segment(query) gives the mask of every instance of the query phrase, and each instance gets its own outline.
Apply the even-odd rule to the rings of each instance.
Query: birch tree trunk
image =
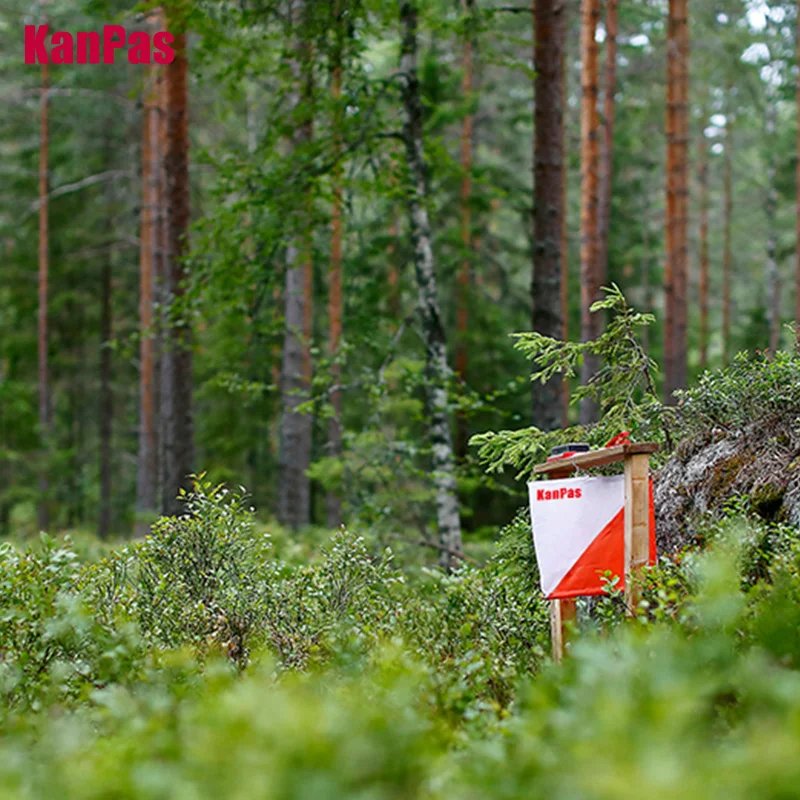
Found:
[[[699,173],[700,195],[700,242],[699,265],[699,324],[700,346],[700,370],[706,370],[708,362],[709,317],[709,259],[708,244],[709,222],[708,159],[705,135],[701,132],[700,142]]]
[[[182,508],[176,497],[180,488],[191,488],[190,474],[193,470],[192,384],[193,380],[191,331],[187,320],[180,319],[187,275],[182,259],[186,251],[189,220],[189,182],[188,165],[189,149],[186,33],[175,32],[174,48],[176,54],[173,62],[164,66],[164,122],[163,173],[165,181],[165,245],[162,285],[169,318],[164,327],[161,372],[161,391],[160,406],[163,442],[163,468],[162,509],[165,514],[178,514]]]
[[[419,312],[426,352],[427,389],[430,420],[429,436],[433,455],[433,480],[435,487],[441,563],[447,569],[455,563],[455,555],[462,550],[461,532],[447,386],[450,370],[447,362],[446,339],[439,308],[430,224],[427,209],[426,167],[424,153],[422,108],[417,68],[417,0],[400,0],[400,17],[402,32],[401,62],[404,135],[409,174],[408,203],[415,270],[418,287]]]
[[[154,318],[154,278],[158,228],[156,216],[159,171],[157,162],[159,117],[155,98],[158,88],[156,67],[151,67],[145,95],[142,136],[142,205],[140,217],[140,286],[139,309],[140,326],[139,429],[137,461],[137,479],[135,537],[140,538],[148,533],[150,518],[155,516],[158,506],[158,443],[156,409],[156,352],[153,328]]]
[[[689,79],[688,64],[689,53],[688,0],[669,0],[669,11],[667,31],[667,108],[666,113],[667,165],[665,293],[665,320],[664,353],[665,373],[664,398],[667,403],[674,402],[672,395],[675,389],[685,387],[687,375],[687,304],[686,300],[688,257],[688,147],[689,125],[688,102]]]
[[[599,0],[581,0],[581,54],[582,76],[581,125],[581,342],[596,339],[600,332],[600,316],[590,311],[592,304],[600,298],[600,279],[598,263],[597,219],[598,209],[599,124],[597,105],[598,93],[598,46],[596,40],[596,31],[600,13]],[[587,399],[580,404],[580,424],[589,424],[597,419],[598,407],[595,401]],[[581,371],[581,380],[585,385],[597,371],[600,364],[595,356],[586,356]]]
[[[564,155],[563,151],[564,139],[563,109],[564,89],[565,0],[534,0],[535,129],[534,134],[534,176],[532,322],[534,331],[558,339],[564,335],[562,284],[563,274]],[[532,388],[533,425],[545,432],[562,427],[564,414],[562,376],[555,376],[545,384],[535,383]]]
[[[298,210],[293,221],[294,231],[286,252],[286,279],[284,296],[285,328],[281,370],[281,389],[282,405],[279,461],[278,520],[295,530],[310,523],[310,483],[307,474],[311,459],[313,419],[310,414],[298,413],[297,408],[309,398],[311,364],[310,359],[311,285],[312,269],[309,232],[304,211]],[[296,83],[292,98],[293,112],[305,115],[296,126],[291,146],[294,153],[311,139],[310,80],[311,52],[302,35],[301,25],[305,12],[305,0],[292,0],[292,22],[294,30],[294,53],[290,66]]]
[[[38,295],[37,339],[38,349],[38,413],[39,431],[43,461],[39,475],[38,528],[45,532],[49,527],[49,484],[47,463],[49,454],[51,427],[48,357],[48,292],[49,270],[49,208],[48,195],[49,191],[48,158],[49,135],[48,112],[49,64],[41,63],[40,133],[39,192]]]

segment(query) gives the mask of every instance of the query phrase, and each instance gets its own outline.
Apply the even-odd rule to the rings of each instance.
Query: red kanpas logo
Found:
[[[570,499],[578,499],[582,497],[582,488],[569,488],[563,487],[555,490],[537,489],[537,501],[547,500]]]
[[[102,35],[97,32],[78,32],[74,37],[70,32],[58,31],[49,35],[49,51],[47,42],[49,25],[25,25],[25,64],[108,64],[114,64],[116,51],[128,46],[127,56],[129,64],[152,64],[152,59],[159,64],[169,64],[175,60],[175,50],[170,46],[175,37],[167,32],[158,32],[151,38],[148,33],[138,31],[128,34],[121,25],[104,25]],[[102,45],[102,62],[101,57],[101,41]]]

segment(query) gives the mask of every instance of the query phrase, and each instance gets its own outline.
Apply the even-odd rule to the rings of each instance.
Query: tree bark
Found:
[[[462,173],[461,198],[461,223],[462,255],[457,278],[457,328],[456,373],[461,384],[467,383],[468,355],[469,300],[472,268],[473,247],[471,214],[473,135],[473,117],[469,110],[463,120],[461,135],[461,163]],[[462,94],[465,101],[471,102],[473,71],[472,15],[474,10],[474,0],[462,0],[462,9],[467,18],[467,30],[464,36]],[[456,456],[461,461],[466,455],[469,435],[467,421],[463,414],[459,413],[457,419]]]
[[[563,300],[562,292],[563,270],[562,250],[564,232],[563,219],[564,170],[563,77],[565,35],[565,0],[534,0],[534,59],[535,75],[534,86],[535,104],[532,314],[533,331],[558,339],[564,335]],[[561,376],[554,376],[546,384],[537,383],[532,386],[533,425],[546,432],[562,427],[564,412],[564,382]]]
[[[581,29],[582,96],[581,107],[581,341],[587,341],[597,338],[600,333],[600,316],[590,311],[592,304],[600,298],[600,277],[598,263],[598,204],[599,122],[597,106],[598,88],[598,46],[596,40],[596,30],[600,13],[599,0],[582,0],[581,9],[582,18]],[[596,401],[586,399],[580,405],[580,423],[587,424],[596,421],[599,410]],[[586,355],[581,372],[582,384],[588,383],[599,367],[598,358]]]
[[[569,341],[569,244],[568,207],[569,165],[565,154],[568,152],[566,132],[567,128],[566,122],[567,104],[569,94],[568,47],[567,32],[569,28],[568,6],[565,0],[562,12],[562,24],[564,32],[564,44],[561,51],[562,59],[561,67],[562,79],[562,185],[560,209],[561,221],[561,294],[562,340]],[[568,381],[565,377],[562,388],[562,427],[566,428],[569,424],[570,386]]]
[[[329,347],[332,360],[331,369],[333,416],[329,419],[328,432],[329,456],[339,458],[342,454],[342,394],[340,389],[342,372],[341,367],[337,360],[342,332],[342,195],[341,170],[338,165],[342,150],[340,108],[342,71],[341,58],[341,43],[337,49],[331,80],[331,91],[335,105],[334,114],[334,147],[337,164],[333,174],[333,204],[331,224],[331,249],[329,273]],[[342,503],[339,493],[329,491],[327,497],[327,524],[329,528],[338,528],[342,521]],[[337,17],[340,13],[340,5],[337,3]],[[341,20],[337,18],[337,26],[341,26]]]
[[[606,17],[605,21],[606,35],[605,43],[606,51],[602,130],[602,144],[600,164],[598,213],[598,262],[599,280],[601,287],[608,282],[608,256],[613,177],[613,166],[615,107],[618,18],[618,0],[606,0]]]
[[[282,406],[279,462],[280,470],[278,493],[278,520],[295,530],[310,523],[310,482],[307,474],[311,459],[313,420],[312,415],[297,412],[297,408],[309,398],[311,371],[310,349],[311,339],[311,285],[312,269],[310,236],[305,212],[299,210],[295,215],[293,237],[286,250],[285,329],[281,371],[281,386]],[[296,126],[292,146],[294,153],[311,139],[311,88],[310,71],[312,52],[302,36],[301,23],[306,12],[305,0],[292,0],[292,19],[295,30],[294,53],[290,65],[295,83],[292,99],[292,111],[304,115]]]
[[[731,353],[732,283],[733,264],[732,241],[733,196],[732,156],[733,138],[733,120],[730,111],[726,118],[726,131],[724,149],[723,202],[723,263],[722,286],[722,338],[723,364],[728,365]],[[730,83],[727,90],[730,91]]]
[[[112,458],[113,403],[112,382],[112,352],[110,347],[112,334],[112,267],[114,244],[105,255],[101,273],[100,369],[99,436],[99,456],[100,502],[98,520],[98,536],[102,540],[109,538],[111,524]],[[111,226],[113,238],[113,215]]]
[[[796,172],[796,199],[795,206],[796,224],[795,271],[795,310],[794,319],[796,327],[796,339],[800,345],[800,72],[796,82],[796,115],[797,119],[796,150],[797,159]],[[796,26],[796,55],[797,63],[800,64],[800,14],[798,14]]]
[[[688,63],[689,55],[688,0],[670,0],[667,33],[667,108],[666,113],[667,159],[665,293],[665,318],[664,355],[665,373],[664,398],[667,403],[674,402],[673,393],[676,389],[685,387],[687,376],[687,303],[688,233],[688,148],[689,126],[688,101],[689,79]]]
[[[642,225],[643,235],[643,251],[641,267],[642,277],[641,275],[643,300],[643,313],[651,313],[652,302],[650,292],[650,247],[649,224],[647,218],[648,207],[645,203],[644,213],[644,217]],[[645,325],[642,329],[642,348],[647,356],[650,357],[649,327]]]
[[[165,514],[175,515],[182,510],[177,497],[180,488],[190,489],[194,458],[192,408],[193,368],[191,328],[181,305],[184,297],[187,274],[183,259],[186,250],[189,219],[189,177],[188,170],[189,148],[186,33],[176,31],[173,45],[176,53],[174,61],[164,66],[164,121],[163,172],[165,183],[165,241],[163,291],[169,317],[164,326],[161,362],[161,388],[160,407],[163,443],[163,468],[162,509]],[[166,28],[170,27],[168,14]]]
[[[708,362],[709,316],[709,253],[708,249],[709,215],[708,169],[707,146],[705,136],[701,130],[699,164],[700,206],[699,310],[700,358],[700,370],[706,370]]]
[[[155,378],[156,352],[153,327],[155,258],[158,246],[157,236],[158,228],[157,211],[159,170],[157,160],[159,119],[155,96],[158,89],[157,68],[150,69],[149,83],[145,90],[142,136],[142,203],[140,217],[140,288],[139,307],[140,327],[139,424],[137,467],[136,517],[134,534],[138,539],[148,533],[150,519],[156,515],[158,507],[158,444],[156,406],[156,382]]]
[[[426,168],[424,153],[422,106],[417,68],[417,0],[400,0],[400,17],[402,32],[401,58],[403,117],[403,128],[410,184],[407,195],[422,332],[426,353],[426,377],[430,422],[429,434],[433,456],[433,480],[436,491],[437,516],[442,566],[449,569],[458,561],[452,552],[461,553],[462,543],[447,388],[450,372],[447,360],[446,339],[439,308],[431,230],[427,207]]]
[[[48,461],[51,431],[48,356],[48,292],[49,270],[49,215],[48,192],[49,187],[48,164],[49,129],[48,114],[49,64],[41,63],[40,133],[39,198],[38,300],[37,338],[38,346],[38,390],[39,431],[43,462],[40,469],[39,482],[38,526],[41,531],[45,531],[50,527],[48,490],[49,492]]]
[[[777,102],[770,87],[765,116],[765,135],[767,151],[767,188],[765,202],[765,216],[767,224],[767,266],[769,337],[769,352],[774,355],[779,346],[781,322],[780,285],[780,275],[777,254],[776,212],[777,208],[776,172],[774,151],[777,109]]]

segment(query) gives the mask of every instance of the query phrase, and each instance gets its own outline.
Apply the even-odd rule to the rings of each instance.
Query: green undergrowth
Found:
[[[400,565],[365,534],[344,531],[312,543],[313,559],[297,563],[257,525],[243,496],[201,482],[186,500],[186,516],[157,522],[149,539],[119,548],[97,561],[86,561],[64,543],[48,539],[23,551],[5,543],[0,550],[0,796],[11,798],[515,798],[765,798],[795,797],[800,767],[800,537],[795,529],[758,519],[743,501],[704,527],[701,547],[647,570],[634,620],[626,620],[618,591],[596,604],[560,667],[548,662],[548,609],[539,592],[527,516],[523,511],[502,533],[486,566],[467,565],[453,574]]]

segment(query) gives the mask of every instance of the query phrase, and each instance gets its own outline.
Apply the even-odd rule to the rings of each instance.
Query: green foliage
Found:
[[[771,427],[788,427],[790,431],[796,430],[800,414],[800,358],[796,352],[779,351],[773,355],[762,351],[738,353],[727,368],[704,372],[692,388],[677,393],[679,403],[675,413],[682,437],[717,428],[726,432],[745,429],[755,425],[767,429]]]
[[[141,653],[139,638],[130,625],[109,626],[94,617],[83,597],[76,590],[79,564],[68,544],[59,547],[55,541],[43,535],[41,546],[19,553],[8,543],[0,544],[0,695],[4,704],[38,709],[54,703],[71,703],[79,701],[94,687],[122,680],[135,673]]]
[[[208,639],[223,645],[234,660],[242,666],[247,662],[251,636],[262,621],[269,576],[262,567],[269,543],[255,533],[252,510],[246,507],[244,495],[230,492],[222,486],[213,486],[199,477],[192,493],[184,496],[186,513],[177,518],[162,518],[153,527],[152,533],[136,550],[136,581],[138,618],[144,633],[168,648],[190,643],[197,646]]]
[[[52,667],[50,692],[29,679],[0,724],[0,793],[7,798],[235,798],[254,795],[266,798],[513,798],[532,795],[557,798],[660,797],[721,798],[792,797],[800,774],[794,754],[800,743],[800,641],[797,636],[800,601],[800,550],[796,538],[773,551],[769,567],[753,588],[743,576],[754,535],[739,508],[732,508],[729,520],[708,533],[708,551],[661,563],[646,574],[638,622],[607,626],[603,634],[582,633],[562,666],[544,664],[548,612],[537,591],[529,524],[523,511],[501,535],[494,556],[484,569],[467,567],[453,574],[396,574],[387,556],[376,560],[363,538],[342,534],[324,547],[315,563],[299,570],[280,564],[272,570],[283,591],[273,601],[297,612],[311,604],[306,623],[321,620],[318,649],[287,671],[265,654],[236,670],[230,658],[155,647],[126,662],[117,656],[117,672],[86,671],[120,650],[121,642],[101,633],[113,614],[76,634],[74,619],[66,626],[53,597],[77,597],[103,581],[114,559],[81,570],[74,556],[50,543],[25,559],[4,550],[3,611],[8,618],[9,586],[41,612],[0,628],[4,682],[9,674],[10,644],[51,642],[65,659],[80,652],[83,691]],[[198,524],[220,524],[220,541],[245,536],[247,511],[238,498],[201,484],[191,500]],[[267,612],[265,626],[273,631],[278,622]],[[234,546],[225,552],[235,564],[239,553]],[[207,541],[198,528],[190,538]]]

